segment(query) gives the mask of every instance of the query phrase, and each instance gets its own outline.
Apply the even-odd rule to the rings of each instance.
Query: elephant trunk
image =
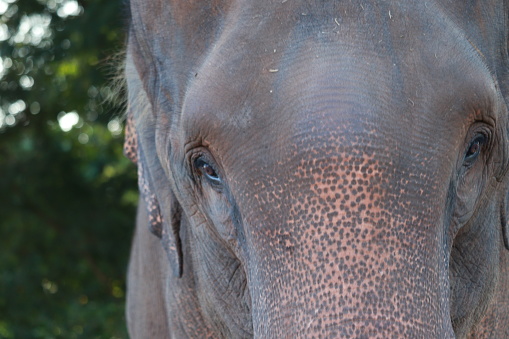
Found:
[[[253,321],[255,325],[255,337],[263,338],[276,337],[291,337],[306,338],[316,334],[320,337],[368,338],[408,337],[437,338],[454,338],[448,310],[447,293],[444,282],[445,277],[440,277],[442,258],[427,253],[440,251],[423,251],[428,245],[423,244],[422,251],[417,251],[403,238],[411,224],[390,227],[398,228],[403,236],[391,235],[371,223],[352,224],[333,236],[330,232],[311,228],[301,234],[306,242],[294,242],[280,233],[275,238],[281,245],[281,250],[273,252],[266,258],[267,264],[261,266],[279,268],[255,273],[250,285],[255,286],[251,292],[255,297]],[[414,242],[419,242],[420,238],[411,238]],[[324,228],[332,230],[334,226]],[[275,266],[274,261],[281,261]]]
[[[278,200],[280,204],[274,213],[268,212],[261,222],[254,214],[248,214],[250,247],[255,249],[249,256],[257,265],[249,265],[248,279],[253,302],[253,320],[255,337],[299,337],[384,338],[395,337],[454,338],[449,312],[448,250],[444,240],[446,236],[446,216],[439,213],[446,204],[447,196],[431,198],[434,186],[442,183],[433,182],[437,176],[423,171],[417,177],[415,169],[398,168],[389,160],[375,160],[352,150],[346,151],[354,156],[328,155],[325,151],[322,158],[301,161],[301,165],[286,183]],[[270,188],[277,193],[278,184]]]

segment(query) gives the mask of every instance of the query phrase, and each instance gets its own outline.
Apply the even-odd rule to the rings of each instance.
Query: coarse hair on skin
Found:
[[[108,79],[108,83],[107,87],[109,88],[102,103],[112,109],[114,116],[119,116],[123,121],[125,118],[125,113],[127,110],[127,88],[125,71],[126,65],[125,59],[126,57],[126,52],[124,47],[121,50],[115,53],[107,59],[105,63],[106,75]]]
[[[109,81],[107,94],[102,103],[108,105],[113,111],[112,115],[118,117],[123,123],[130,116],[136,120],[141,119],[152,112],[152,107],[145,91],[141,85],[141,80],[131,57],[127,51],[126,47],[111,56],[107,61],[106,66],[108,70],[107,74]],[[128,79],[131,79],[131,86],[128,86]]]
[[[130,54],[126,54],[123,72],[124,80],[124,92],[126,99],[125,105],[126,109],[126,115],[131,115],[136,120],[142,119],[152,112],[152,106],[146,92],[143,87],[141,79]],[[129,78],[129,86],[127,86],[128,80]]]
[[[123,0],[121,7],[121,17],[123,22],[122,29],[124,36],[124,42],[120,48],[104,61],[104,65],[106,76],[108,80],[107,86],[110,90],[106,92],[106,96],[103,100],[102,104],[107,106],[113,110],[112,115],[119,117],[121,121],[125,120],[127,112],[127,94],[126,67],[127,45],[131,21],[130,0]]]

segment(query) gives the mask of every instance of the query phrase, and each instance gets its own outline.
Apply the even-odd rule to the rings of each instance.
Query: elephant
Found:
[[[128,270],[126,317],[131,338],[509,338],[509,175],[509,56],[509,0],[280,0],[276,1],[214,0],[130,0],[125,66],[127,89],[125,154],[137,164],[140,193],[137,222]]]

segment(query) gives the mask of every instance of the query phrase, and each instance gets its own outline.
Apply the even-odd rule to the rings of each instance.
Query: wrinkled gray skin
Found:
[[[509,2],[500,0],[336,1],[212,1],[131,0],[131,19],[126,65],[129,97],[127,153],[138,165],[142,198],[129,268],[127,318],[132,338],[245,338],[509,338],[509,253],[507,247],[509,89],[508,38]]]

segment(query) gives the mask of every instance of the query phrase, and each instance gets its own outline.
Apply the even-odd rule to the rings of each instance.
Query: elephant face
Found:
[[[507,2],[392,2],[277,3],[211,2],[172,3],[131,0],[132,17],[126,64],[128,87],[128,154],[137,161],[141,191],[151,231],[159,238],[166,254],[161,281],[167,333],[177,337],[339,337],[352,338],[489,336],[509,330],[492,322],[507,324],[507,314],[500,314],[498,300],[508,300],[506,211],[507,201],[509,75],[507,49]],[[151,305],[144,305],[133,311],[132,322]]]

